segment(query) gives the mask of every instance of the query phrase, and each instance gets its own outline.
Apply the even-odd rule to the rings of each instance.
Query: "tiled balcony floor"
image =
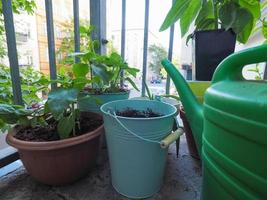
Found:
[[[35,181],[29,176],[23,167],[22,167],[11,173],[0,178],[0,199],[3,200],[56,200],[127,200],[128,198],[122,196],[115,191],[111,185],[110,174],[106,150],[102,150],[101,155],[101,164],[96,167],[87,177],[71,185],[59,187],[46,186]],[[179,156],[177,159],[175,145],[172,145],[169,150],[168,160],[164,184],[159,193],[148,199],[151,200],[195,200],[200,198],[201,178],[201,170],[199,162],[194,159],[189,155],[184,135],[181,139]]]

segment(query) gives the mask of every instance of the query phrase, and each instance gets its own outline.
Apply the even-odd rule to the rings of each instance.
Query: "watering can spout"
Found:
[[[202,141],[203,121],[203,109],[201,104],[200,104],[190,88],[186,81],[177,69],[169,60],[166,59],[161,62],[167,72],[173,81],[178,92],[189,122],[197,145],[198,151],[201,152]]]

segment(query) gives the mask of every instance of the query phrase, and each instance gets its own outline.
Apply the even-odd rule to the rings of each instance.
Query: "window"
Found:
[[[49,51],[47,46],[45,49],[45,61],[49,62]]]
[[[43,36],[47,36],[47,29],[45,21],[43,24],[42,22],[42,34]]]

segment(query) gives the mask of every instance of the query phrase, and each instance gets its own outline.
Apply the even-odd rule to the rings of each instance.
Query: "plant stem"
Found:
[[[72,103],[71,106],[71,113],[69,114],[73,115],[73,135],[76,136],[76,125],[75,120],[76,122],[75,117],[76,119],[75,112],[74,103]]]
[[[145,89],[147,93],[149,99],[151,100],[155,99],[153,97],[153,94],[152,96],[148,86],[146,82],[145,83]]]
[[[120,75],[120,73],[122,69],[120,69],[117,74],[113,84],[116,88],[116,85]]]
[[[217,0],[213,0],[213,6],[214,20],[215,29],[218,29],[218,15],[217,4]]]

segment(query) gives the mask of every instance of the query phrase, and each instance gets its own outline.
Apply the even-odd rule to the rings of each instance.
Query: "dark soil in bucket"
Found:
[[[127,92],[130,91],[124,88],[114,88],[112,89],[108,88],[104,90],[102,89],[87,87],[85,87],[84,90],[84,92],[86,92],[97,95],[100,95],[108,93],[120,93]]]
[[[28,128],[23,127],[23,128],[18,126],[17,129],[18,130],[14,136],[17,140],[18,139],[25,141],[28,141],[43,142],[60,140],[60,138],[57,132],[56,125],[57,127],[57,122],[55,121],[49,121],[49,125],[42,127],[36,127],[32,128],[32,127]],[[81,113],[80,124],[80,130],[77,126],[76,129],[76,136],[84,134],[94,130],[103,124],[103,120],[95,115],[92,114],[87,112],[83,112]],[[76,137],[74,136],[69,136],[72,137]]]
[[[159,113],[153,111],[152,109],[148,108],[145,110],[138,110],[130,108],[126,108],[125,110],[121,111],[116,111],[116,115],[124,117],[137,118],[150,118],[163,116],[163,114]]]

